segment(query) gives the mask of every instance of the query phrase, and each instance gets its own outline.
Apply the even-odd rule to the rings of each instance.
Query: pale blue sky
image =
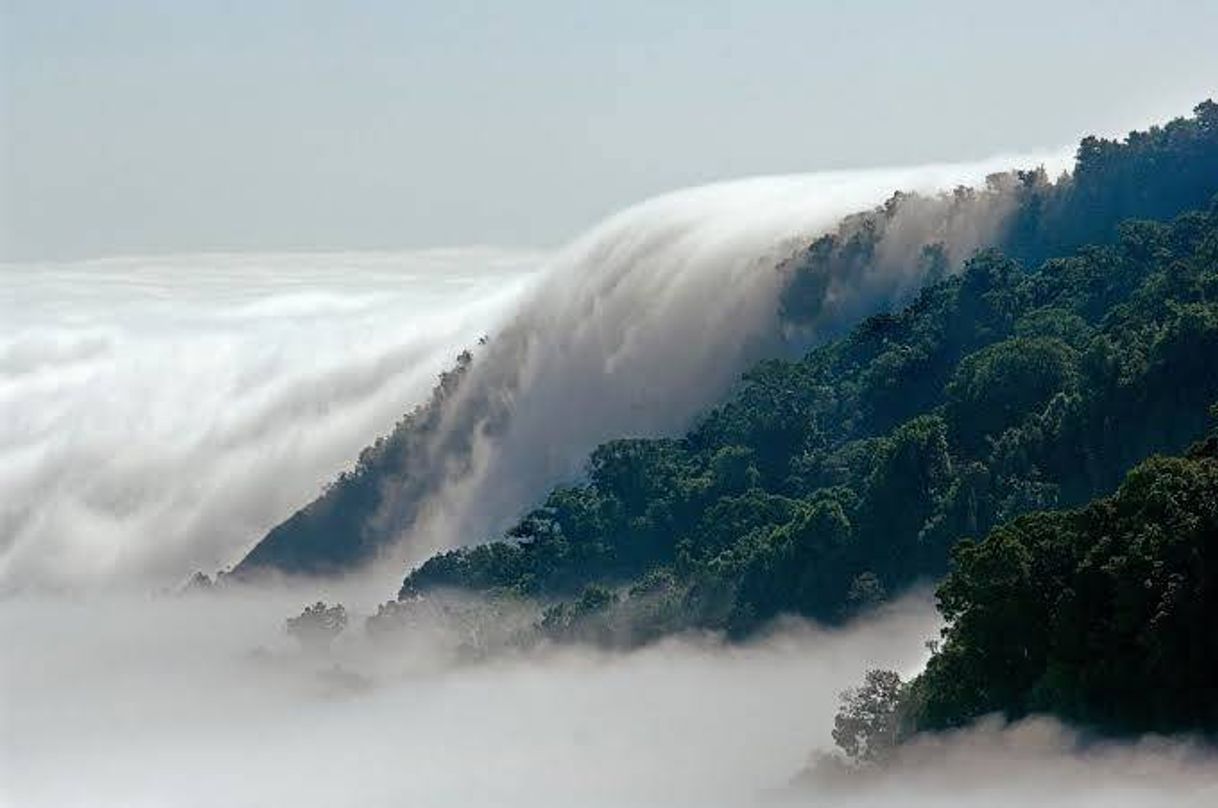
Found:
[[[386,248],[483,243],[544,246],[561,241],[608,211],[674,187],[753,174],[967,159],[1069,144],[1086,131],[1113,133],[1189,110],[1200,98],[1218,94],[1218,3],[1195,0],[1144,2],[763,2],[620,0],[609,2],[367,2],[251,0],[0,0],[4,8],[0,60],[0,135],[3,147],[0,258],[38,258],[176,251]]]

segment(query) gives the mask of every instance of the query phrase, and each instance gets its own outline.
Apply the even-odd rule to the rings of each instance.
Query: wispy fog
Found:
[[[117,259],[70,264],[0,265],[0,517],[0,591],[33,586],[76,587],[101,583],[178,581],[194,569],[213,570],[238,558],[251,542],[306,501],[428,391],[457,352],[494,327],[540,261],[536,255],[473,249],[400,254],[234,255]]]
[[[1211,806],[1218,800],[1218,763],[1212,750],[1189,738],[1150,738],[1127,742],[1097,742],[1046,717],[1035,717],[1006,727],[997,719],[983,720],[972,728],[938,737],[925,737],[912,742],[886,771],[869,773],[861,786],[846,781],[844,789],[835,792],[833,775],[807,775],[801,795],[793,804],[849,806],[906,806],[921,808],[982,805],[997,808],[1021,808],[1032,805],[1054,808],[1141,808]]]
[[[368,640],[356,618],[327,655],[305,656],[282,631],[282,617],[300,610],[305,593],[277,591],[169,598],[94,597],[71,600],[23,597],[0,611],[0,640],[6,652],[0,764],[0,793],[12,806],[129,806],[464,806],[752,806],[769,804],[887,806],[1164,806],[1211,805],[1218,784],[1203,755],[1182,741],[1155,741],[1079,750],[1072,734],[1043,721],[1006,730],[993,726],[915,745],[890,773],[848,777],[815,760],[832,746],[828,735],[839,691],[855,682],[867,666],[889,666],[908,673],[919,665],[937,621],[925,597],[908,600],[866,622],[833,633],[793,623],[746,647],[725,648],[709,637],[685,638],[628,654],[610,655],[575,649],[545,650],[480,662],[458,662],[437,642]]]

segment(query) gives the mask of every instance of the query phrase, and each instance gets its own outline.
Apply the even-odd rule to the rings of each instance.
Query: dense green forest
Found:
[[[987,714],[1014,720],[1044,712],[1103,735],[1191,732],[1212,738],[1218,731],[1218,694],[1214,676],[1218,666],[1218,635],[1213,618],[1218,605],[1218,428],[1182,456],[1156,456],[1134,467],[1114,494],[1076,509],[1028,513],[998,527],[982,540],[964,539],[952,550],[953,566],[937,590],[938,606],[947,623],[923,672],[907,684],[893,671],[868,670],[860,686],[845,691],[832,736],[851,763],[868,765],[886,762],[903,743],[921,732],[959,728]]]
[[[504,537],[512,544],[438,558],[409,580],[407,589],[442,585],[509,589],[548,596],[566,596],[597,580],[620,584],[650,572],[642,586],[668,600],[674,580],[702,582],[691,592],[701,622],[745,627],[793,604],[806,613],[828,618],[870,601],[917,573],[936,570],[958,526],[940,499],[987,486],[991,494],[978,498],[966,529],[1049,501],[1073,502],[1109,484],[1146,448],[1179,444],[1196,424],[1166,425],[1178,431],[1116,457],[1110,446],[1083,477],[1051,478],[1053,469],[988,463],[984,443],[1035,403],[1043,390],[1026,390],[951,438],[951,473],[926,469],[927,480],[898,483],[901,463],[917,465],[917,441],[935,443],[949,421],[960,427],[965,409],[985,409],[984,396],[1002,397],[983,376],[1012,362],[1046,363],[1070,379],[1039,378],[1037,383],[1069,393],[1082,368],[1076,360],[1151,256],[1085,250],[1060,272],[1078,275],[1076,289],[1063,279],[1059,302],[1011,279],[1023,273],[1017,264],[992,253],[972,263],[965,279],[928,290],[903,314],[873,318],[845,339],[796,363],[767,362],[750,373],[733,396],[687,437],[670,441],[622,441],[599,448],[590,462],[589,484],[560,489]],[[1084,138],[1072,173],[1052,182],[1041,169],[993,175],[983,190],[960,188],[950,195],[948,216],[965,223],[1003,211],[993,245],[1028,267],[1087,243],[1110,245],[1118,238],[1117,223],[1130,218],[1162,219],[1205,205],[1218,188],[1218,105],[1207,100],[1188,117],[1117,140]],[[445,457],[463,457],[468,446],[437,446],[437,423],[473,360],[466,353],[425,404],[405,417],[317,498],[264,537],[235,569],[240,576],[268,569],[322,575],[374,559],[433,492]],[[788,280],[780,302],[783,319],[796,330],[827,303],[827,279],[864,283],[877,261],[884,235],[902,213],[928,200],[900,192],[879,209],[855,215],[784,262]],[[897,539],[891,559],[867,561],[852,578],[844,596],[837,584],[820,597],[811,579],[784,583],[805,594],[747,596],[749,589],[770,584],[758,565],[812,564],[804,533],[838,530],[849,521],[849,540],[831,555],[859,555],[858,542]],[[922,278],[941,279],[957,270],[940,242],[914,247]],[[957,380],[949,412],[946,386],[963,356],[1011,337],[1033,340],[996,347],[994,354],[971,360],[975,378]],[[920,485],[934,487],[936,504],[902,515],[896,503]],[[895,500],[880,512],[862,515],[885,497],[874,461],[887,452]],[[742,586],[738,610],[728,604],[720,585]],[[1137,225],[1129,226],[1122,250],[1136,252]],[[767,538],[769,527],[785,525],[788,539]],[[1126,280],[1098,280],[1111,264]],[[387,491],[393,491],[394,518],[383,515]],[[999,474],[984,485],[968,475]],[[709,556],[716,558],[715,575],[705,574]],[[448,435],[446,442],[468,443],[469,436]],[[816,555],[830,550],[818,539]],[[874,487],[862,481],[875,471]]]
[[[766,361],[749,373],[729,401],[712,411],[683,439],[618,439],[595,450],[583,484],[560,487],[499,541],[435,556],[405,578],[402,597],[445,588],[528,596],[552,601],[541,626],[553,635],[631,644],[686,627],[720,628],[740,637],[781,612],[838,621],[923,578],[943,575],[952,546],[1029,511],[1078,505],[1114,489],[1129,468],[1155,452],[1178,452],[1205,432],[1207,407],[1218,395],[1218,210],[1213,204],[1165,223],[1126,221],[1113,242],[1045,261],[1032,272],[995,250],[971,258],[963,272],[930,285],[903,311],[869,318],[845,337],[815,349],[799,362]],[[1152,150],[1209,143],[1209,168],[1218,154],[1214,108],[1201,106],[1198,117],[1101,153],[1127,153],[1134,164]]]
[[[1017,718],[1035,712],[1048,712],[1089,727],[1117,733],[1218,730],[1218,702],[1214,672],[1218,670],[1218,634],[1213,617],[1218,610],[1218,431],[1183,457],[1154,457],[1133,469],[1115,494],[1076,510],[1031,513],[997,528],[981,542],[963,541],[954,549],[952,570],[938,590],[939,607],[948,622],[942,643],[925,670],[902,694],[898,711],[907,731],[956,727],[991,712]]]

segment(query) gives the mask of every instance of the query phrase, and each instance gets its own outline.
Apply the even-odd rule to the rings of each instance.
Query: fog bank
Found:
[[[429,392],[439,371],[451,363],[456,352],[495,326],[540,260],[535,254],[471,249],[398,254],[214,255],[110,259],[66,264],[0,265],[0,523],[0,589],[140,584],[151,587],[179,581],[195,569],[213,570],[230,562],[261,534],[313,496],[368,443]]]
[[[792,622],[747,646],[724,647],[712,638],[684,638],[623,655],[568,648],[459,664],[423,643],[371,644],[355,619],[327,657],[305,657],[282,630],[282,618],[299,611],[307,592],[274,591],[157,599],[110,595],[68,600],[25,596],[0,611],[0,641],[6,649],[0,743],[0,803],[28,808],[183,806],[521,806],[746,806],[769,805],[947,806],[986,805],[1107,806],[1207,805],[1216,795],[1213,763],[1183,741],[1158,741],[1079,750],[1071,733],[1045,721],[1006,729],[994,726],[916,744],[889,773],[844,779],[819,772],[793,781],[830,744],[829,732],[839,693],[871,666],[893,667],[909,675],[920,663],[938,622],[926,598],[907,599],[871,619],[834,632]]]

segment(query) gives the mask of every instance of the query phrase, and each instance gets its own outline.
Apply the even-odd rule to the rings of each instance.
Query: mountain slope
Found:
[[[557,489],[500,542],[452,551],[429,560],[405,579],[402,597],[450,587],[486,592],[507,591],[547,599],[580,598],[548,616],[561,635],[579,635],[579,622],[623,624],[627,643],[692,625],[746,633],[775,614],[794,613],[837,620],[923,577],[940,575],[953,545],[1031,509],[1075,505],[1112,490],[1130,467],[1154,452],[1178,452],[1205,432],[1205,408],[1218,398],[1218,209],[1212,206],[1165,224],[1137,221],[1122,225],[1117,245],[1085,248],[1029,273],[995,251],[974,258],[962,274],[928,287],[905,311],[869,318],[847,337],[815,350],[800,362],[766,362],[749,374],[733,397],[681,440],[614,440],[592,453],[588,483]]]
[[[786,283],[781,302],[784,318],[795,334],[810,328],[814,342],[832,335],[815,329],[820,313],[848,298],[845,286],[873,308],[885,300],[872,290],[876,277],[896,272],[909,281],[894,288],[888,280],[883,293],[899,303],[913,295],[923,280],[941,278],[958,270],[962,258],[956,245],[976,245],[976,238],[960,237],[983,221],[996,228],[990,242],[1033,261],[1089,239],[1105,243],[1116,237],[1115,223],[1128,216],[1165,216],[1196,206],[1218,189],[1218,105],[1199,104],[1194,117],[1132,135],[1124,142],[1084,139],[1073,175],[1052,183],[1038,171],[995,175],[981,192],[962,189],[943,199],[898,193],[884,207],[849,218],[834,232],[793,255],[782,267]],[[270,532],[236,568],[240,575],[268,569],[299,573],[326,573],[350,568],[376,557],[414,520],[440,482],[468,465],[477,425],[444,433],[451,446],[436,446],[436,427],[446,416],[446,401],[469,366],[468,358],[442,384],[431,402],[401,422],[390,436],[365,452],[355,470],[339,478],[322,496]],[[912,383],[907,377],[951,370],[953,360],[986,336],[946,335],[943,356],[925,355],[926,346],[912,342],[902,351],[883,351],[882,364],[872,365],[862,410],[817,413],[834,442],[865,435],[876,437],[936,403],[943,376]],[[799,382],[789,401],[764,405],[790,409],[762,414],[746,401],[729,402],[695,433],[726,451],[715,463],[721,474],[745,474],[751,468],[768,479],[764,491],[790,500],[789,491],[769,478],[789,474],[792,449],[781,448],[784,442],[805,440],[806,424],[786,421],[804,417],[809,391],[801,385],[826,383],[810,378]],[[616,465],[648,464],[648,474],[692,475],[665,468],[689,459],[660,442],[611,444],[593,455],[591,473],[614,474]],[[672,546],[676,539],[662,519],[634,535],[631,552],[616,546],[613,576],[629,577],[652,564],[651,546]],[[789,384],[791,374],[820,374],[808,363],[761,365],[742,386],[740,396],[764,399],[778,392],[768,387]],[[924,337],[888,331],[892,318],[868,321],[871,337],[854,336],[862,352],[879,349],[861,343],[882,343]],[[604,540],[593,535],[603,528],[585,525],[576,541],[580,554]],[[973,275],[1010,273],[1014,267],[992,260]],[[534,535],[529,519],[508,533],[513,541]],[[761,508],[790,511],[791,503],[767,499]],[[575,575],[563,592],[600,576]],[[647,499],[649,482],[623,500],[630,509],[630,496]],[[711,423],[736,434],[711,435]],[[1045,323],[1044,328],[1069,330],[1070,324]],[[734,446],[755,453],[747,463]],[[511,549],[495,548],[481,552],[513,555]],[[386,501],[393,502],[392,520],[385,517]],[[1042,326],[1026,323],[1021,327],[1033,334]],[[980,308],[960,316],[986,316]],[[924,295],[919,305],[935,305]],[[634,458],[640,451],[653,459]]]

